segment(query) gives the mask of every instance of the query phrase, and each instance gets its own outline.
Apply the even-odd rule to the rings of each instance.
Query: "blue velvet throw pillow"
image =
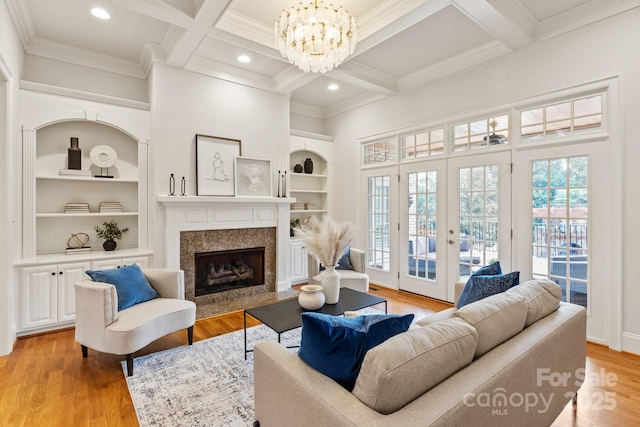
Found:
[[[336,267],[336,270],[355,270],[350,262],[350,246],[348,246],[338,261],[338,263]],[[321,271],[325,270],[325,266],[321,264],[320,263],[319,270],[320,271]]]
[[[407,330],[414,318],[414,314],[402,315],[372,315],[349,318],[305,311],[302,315],[302,327],[300,348],[298,352],[299,357],[313,368],[332,379],[350,391],[353,389],[364,358],[367,351],[394,336]]]
[[[121,268],[105,270],[89,270],[85,273],[90,276],[93,281],[113,284],[116,288],[118,300],[118,312],[139,303],[147,301],[159,297],[157,293],[151,286],[146,278],[143,274],[138,265],[132,264]]]
[[[346,249],[339,260],[337,265],[336,270],[355,270],[350,262],[350,246],[346,248]]]
[[[471,275],[475,276],[481,276],[501,275],[502,273],[501,267],[499,261],[496,261],[488,265],[482,267],[476,271]]]
[[[475,275],[470,276],[458,301],[457,307],[458,309],[468,304],[496,294],[504,292],[510,288],[519,284],[519,270],[511,273],[492,275]]]

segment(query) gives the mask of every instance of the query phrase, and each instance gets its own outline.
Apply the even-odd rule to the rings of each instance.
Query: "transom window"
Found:
[[[440,128],[440,129],[420,131],[415,133],[406,134],[401,137],[401,156],[403,160],[444,154],[444,128]]]
[[[388,138],[386,139],[370,142],[362,144],[363,150],[363,164],[368,165],[390,163],[396,161],[396,153],[397,149],[396,138]]]
[[[521,132],[523,140],[537,140],[571,134],[582,131],[596,129],[602,127],[602,94],[591,96],[583,97],[538,107],[521,112]]]
[[[491,145],[506,144],[509,140],[509,114],[505,115],[490,117],[459,124],[454,126],[454,132],[453,151],[463,151],[487,147]]]

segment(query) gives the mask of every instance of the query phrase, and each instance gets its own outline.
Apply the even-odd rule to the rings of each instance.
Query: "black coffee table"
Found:
[[[310,310],[303,309],[299,304],[297,298],[292,299],[267,305],[244,310],[244,335],[245,361],[248,353],[254,351],[251,349],[247,349],[247,313],[276,332],[278,336],[278,342],[280,343],[282,333],[302,326],[301,314]],[[314,312],[332,315],[342,315],[347,311],[353,311],[383,303],[385,304],[385,313],[387,313],[387,302],[385,299],[360,292],[347,288],[341,288],[339,302],[336,304],[326,304],[322,307]]]

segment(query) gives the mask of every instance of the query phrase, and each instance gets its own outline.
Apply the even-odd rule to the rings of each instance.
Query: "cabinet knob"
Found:
[[[56,272],[52,272],[51,275],[54,276],[56,275]]]
[[[59,275],[63,275],[63,271],[61,271],[60,270]]]

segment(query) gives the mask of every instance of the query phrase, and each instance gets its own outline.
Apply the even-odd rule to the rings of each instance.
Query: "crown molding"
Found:
[[[184,67],[184,69],[208,76],[259,89],[274,92],[274,84],[271,78],[255,73],[225,64],[199,56],[193,56]]]
[[[227,10],[216,24],[215,29],[223,31],[268,47],[277,51],[275,44],[275,33],[274,27],[270,27],[261,22],[237,13],[232,10]]]
[[[603,3],[602,0],[593,0],[580,6],[569,10],[563,13],[543,21],[539,23],[535,37],[535,41],[541,41],[579,28],[627,11],[635,8],[640,7],[640,0],[609,0]]]
[[[20,89],[29,91],[85,100],[115,105],[148,111],[150,110],[150,104],[146,102],[136,101],[128,99],[99,94],[44,84],[24,80],[20,80],[19,85]]]
[[[496,40],[474,49],[440,62],[434,65],[399,79],[398,89],[401,92],[448,75],[453,73],[487,61],[512,52],[512,50],[501,42]]]
[[[75,48],[63,44],[40,39],[33,39],[29,44],[25,50],[27,54],[44,57],[50,59],[101,70],[136,78],[145,79],[146,75],[141,64],[107,55],[96,53],[87,49]]]
[[[349,111],[370,104],[379,100],[387,98],[387,95],[377,93],[365,92],[327,107],[324,110],[324,119],[329,118]]]
[[[35,36],[35,30],[29,14],[27,8],[26,2],[21,0],[4,0],[7,8],[23,48],[26,51],[30,42]]]

